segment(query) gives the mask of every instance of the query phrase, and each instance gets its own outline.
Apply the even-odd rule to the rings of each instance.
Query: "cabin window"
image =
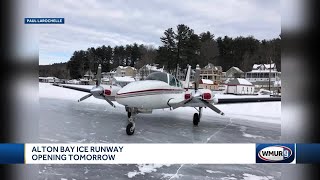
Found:
[[[146,80],[155,80],[162,81],[166,83],[168,83],[168,78],[166,73],[160,72],[154,72],[147,76]]]

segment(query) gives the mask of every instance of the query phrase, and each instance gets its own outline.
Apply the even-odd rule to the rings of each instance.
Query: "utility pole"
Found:
[[[175,75],[176,79],[178,76],[178,72],[180,68],[179,69],[179,64],[177,64],[176,69]]]
[[[270,56],[269,58],[270,62],[269,71],[269,90],[271,93],[271,65],[272,61]]]

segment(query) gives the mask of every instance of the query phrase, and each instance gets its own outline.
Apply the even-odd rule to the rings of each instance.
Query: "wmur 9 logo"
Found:
[[[256,147],[256,163],[290,163],[294,161],[295,157],[295,145],[293,144],[257,144]]]

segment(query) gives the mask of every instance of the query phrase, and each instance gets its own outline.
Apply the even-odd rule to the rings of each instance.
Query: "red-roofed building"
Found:
[[[231,79],[227,84],[226,82],[227,88],[226,93],[230,94],[245,95],[254,94],[254,89],[255,89],[254,85],[245,79],[239,78],[233,78],[235,79]]]

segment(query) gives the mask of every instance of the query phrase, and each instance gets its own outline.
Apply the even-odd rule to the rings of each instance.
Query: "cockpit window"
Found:
[[[176,86],[176,80],[174,76],[170,75],[169,76],[169,85],[172,86]]]
[[[149,74],[146,78],[146,80],[157,80],[162,81],[166,83],[168,83],[168,81],[167,74],[162,72],[156,72]]]

